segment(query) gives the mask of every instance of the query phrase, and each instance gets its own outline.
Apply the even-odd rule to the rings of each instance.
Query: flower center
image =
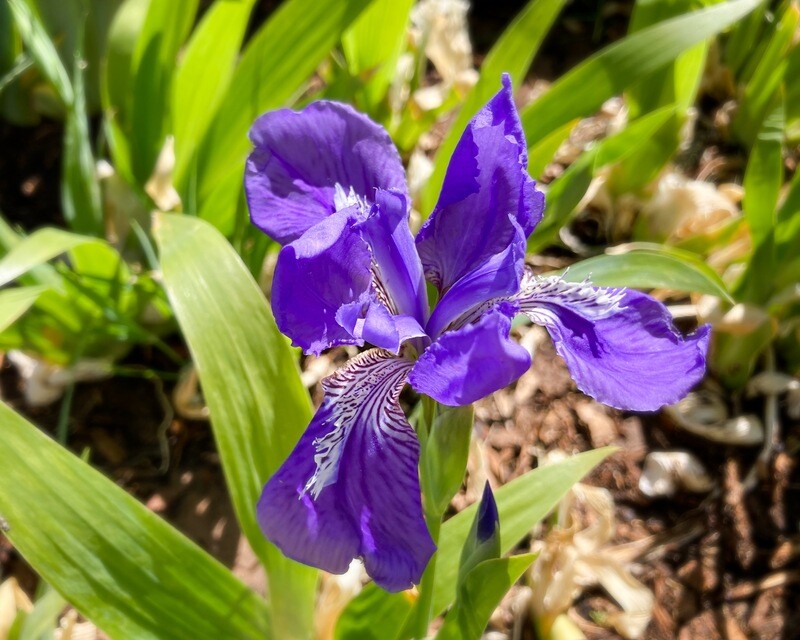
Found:
[[[365,214],[369,212],[369,206],[365,198],[357,194],[351,185],[347,191],[340,183],[336,183],[334,187],[334,202],[335,210],[338,211],[354,206],[359,208],[360,213]]]

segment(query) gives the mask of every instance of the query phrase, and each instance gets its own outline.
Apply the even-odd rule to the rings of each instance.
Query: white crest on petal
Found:
[[[309,493],[316,499],[323,489],[337,481],[339,466],[348,437],[353,427],[373,429],[377,432],[391,431],[394,438],[411,438],[405,416],[398,403],[399,394],[405,384],[407,375],[413,365],[410,360],[398,357],[385,350],[373,349],[359,355],[322,382],[325,393],[323,409],[327,406],[330,410],[328,421],[332,428],[326,435],[314,441],[316,470],[304,487],[303,495]]]
[[[588,279],[580,282],[569,282],[558,276],[537,276],[527,271],[522,280],[520,291],[509,299],[520,304],[520,311],[530,317],[532,321],[539,324],[547,325],[553,322],[553,306],[564,307],[589,320],[597,320],[611,316],[621,309],[621,302],[625,295],[625,289],[594,287]]]
[[[369,206],[364,196],[357,194],[351,185],[347,191],[344,186],[337,182],[334,186],[334,205],[337,212],[353,206],[357,206],[362,214],[366,214],[369,210]]]

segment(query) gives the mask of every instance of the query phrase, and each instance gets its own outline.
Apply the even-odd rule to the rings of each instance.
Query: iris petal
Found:
[[[531,358],[528,352],[509,337],[511,322],[518,309],[517,305],[504,301],[498,303],[481,317],[477,322],[443,334],[422,354],[409,375],[409,382],[419,392],[425,394],[446,405],[459,406],[469,404],[506,386],[518,378],[530,367]]]
[[[363,338],[355,336],[340,323],[340,310],[343,306],[355,303],[370,292],[371,284],[371,257],[368,247],[353,228],[356,223],[352,210],[346,209],[327,218],[281,250],[274,274],[272,292],[272,308],[279,329],[306,352],[316,354],[335,345],[363,344]]]
[[[335,211],[337,184],[341,193],[353,193],[362,198],[371,198],[375,188],[399,189],[406,194],[405,174],[398,152],[384,129],[347,105],[320,100],[297,112],[286,109],[266,113],[255,122],[249,134],[255,147],[246,164],[245,187],[251,218],[254,224],[279,243],[284,244],[298,239],[303,233]]]
[[[601,402],[621,409],[647,411],[678,401],[704,376],[710,329],[708,325],[701,327],[693,334],[684,338],[675,328],[668,310],[660,302],[642,293],[626,289],[592,287],[586,283],[569,283],[556,278],[539,278],[527,275],[521,291],[515,298],[521,308],[533,321],[546,327],[553,338],[557,351],[564,359],[579,389]]]
[[[469,123],[451,158],[439,200],[431,216],[419,232],[416,241],[427,279],[445,293],[459,281],[514,245],[515,260],[502,265],[505,273],[496,273],[495,287],[488,297],[498,297],[515,293],[518,289],[524,267],[525,239],[541,219],[545,199],[527,172],[527,149],[520,121],[514,104],[509,77],[504,76],[502,89]]]
[[[375,192],[375,204],[368,219],[361,225],[361,230],[372,249],[376,268],[376,277],[398,314],[408,315],[423,323],[427,317],[427,296],[422,267],[408,223],[409,218],[407,200],[403,193],[395,190],[389,191],[380,189]]]
[[[284,464],[265,486],[258,508],[258,518],[265,535],[290,558],[335,573],[344,573],[353,557],[362,557],[368,574],[381,586],[391,592],[405,589],[420,580],[423,571],[435,548],[423,518],[418,475],[419,444],[398,403],[398,397],[413,363],[379,350],[371,350],[360,355],[324,381],[325,399],[299,443]]]

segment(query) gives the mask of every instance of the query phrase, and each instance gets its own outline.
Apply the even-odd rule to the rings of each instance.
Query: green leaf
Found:
[[[0,286],[6,285],[35,268],[81,244],[102,242],[94,238],[72,233],[53,228],[45,228],[37,231],[15,244],[11,249],[0,261]]]
[[[529,253],[536,253],[553,242],[557,238],[559,230],[568,223],[574,213],[576,208],[587,192],[592,181],[596,149],[584,153],[560,176],[549,185],[545,197],[545,213],[542,220],[528,239],[527,248]]]
[[[569,137],[571,132],[577,123],[577,120],[573,120],[560,127],[546,136],[536,144],[529,148],[528,169],[530,175],[535,178],[541,178],[547,165],[552,161],[559,148]]]
[[[126,88],[132,96],[130,122],[131,159],[133,172],[140,185],[144,185],[152,173],[157,159],[171,125],[169,110],[171,94],[171,85],[178,51],[192,27],[199,0],[183,0],[179,2],[168,2],[153,0],[150,4],[131,59],[132,84]]]
[[[0,291],[0,331],[4,330],[12,324],[29,309],[46,289],[46,287],[31,286],[7,289]]]
[[[782,102],[775,106],[769,117],[763,122],[750,156],[744,178],[744,197],[742,205],[751,233],[754,246],[758,246],[772,230],[776,221],[777,203],[783,180],[782,144],[784,119],[783,114],[783,106]]]
[[[53,631],[58,628],[58,618],[67,604],[66,600],[54,589],[46,584],[46,590],[43,596],[35,602],[33,610],[26,616],[19,633],[18,640],[45,640],[53,637]]]
[[[598,256],[584,260],[570,267],[563,275],[566,280],[578,282],[588,279],[596,286],[642,288],[663,288],[712,295],[733,302],[721,278],[696,254],[665,246],[638,243],[629,246],[631,250],[624,252]]]
[[[613,448],[607,447],[575,455],[561,462],[533,470],[499,488],[495,493],[501,525],[501,552],[505,554],[515,547],[524,536],[554,508],[570,488],[605,458],[613,452]],[[439,538],[432,610],[436,613],[441,612],[455,600],[459,561],[462,548],[466,540],[478,505],[472,505],[443,524]]]
[[[800,140],[800,44],[795,44],[790,50],[787,56],[787,61],[783,81],[785,95],[786,113],[786,135],[789,140],[796,143]]]
[[[175,74],[173,85],[172,108],[176,163],[174,173],[174,182],[181,187],[179,191],[184,192],[184,178],[192,162],[195,151],[212,120],[216,109],[229,86],[255,0],[216,1],[205,15],[189,41]]]
[[[125,0],[115,15],[110,26],[101,78],[101,100],[105,112],[104,125],[116,171],[128,181],[134,183],[129,133],[132,100],[131,91],[135,77],[132,62],[138,38],[142,30],[149,5],[149,0]]]
[[[81,233],[89,233],[99,236],[103,235],[103,214],[90,133],[86,102],[82,44],[83,32],[82,27],[79,31],[79,48],[75,53],[75,65],[73,75],[73,87],[74,99],[67,109],[62,166],[61,191],[61,199],[64,216],[72,230]]]
[[[112,637],[148,640],[193,640],[197,638],[237,638],[259,640],[269,636],[265,603],[233,576],[227,569],[101,474],[51,440],[4,404],[0,404],[0,469],[0,512],[10,528],[5,534],[30,565],[82,614]]]
[[[365,111],[372,112],[385,95],[396,74],[398,60],[404,49],[407,33],[407,27],[413,0],[374,0],[343,35],[342,43],[350,74],[366,81],[361,102]]]
[[[270,586],[272,619],[276,635],[281,638],[302,638],[310,635],[317,572],[287,559],[265,539],[257,522],[256,505],[264,484],[286,458],[311,420],[311,407],[308,394],[300,380],[298,367],[292,351],[276,326],[263,294],[232,247],[210,224],[195,217],[160,214],[154,220],[155,235],[160,251],[164,285],[198,371],[229,490],[241,528],[256,553],[266,567]]]
[[[796,171],[790,183],[785,197],[776,215],[777,220],[775,234],[776,241],[777,261],[780,266],[784,266],[789,260],[800,254],[800,171]]]
[[[728,0],[712,7],[671,19],[628,36],[594,55],[557,80],[546,93],[522,111],[521,117],[529,145],[535,144],[549,133],[576,117],[584,117],[600,107],[602,103],[663,66],[691,47],[715,35],[761,5],[763,0]]]
[[[63,103],[68,106],[73,102],[74,97],[69,75],[62,62],[54,45],[33,5],[30,0],[8,0],[9,5],[18,30],[39,69],[55,89]]]
[[[412,609],[413,603],[408,592],[389,593],[376,586],[375,583],[370,583],[347,605],[337,621],[334,634],[334,640],[390,640],[397,637],[397,630],[402,628]]]
[[[515,18],[502,34],[481,65],[481,74],[477,83],[466,97],[460,110],[438,150],[435,159],[434,169],[422,193],[423,215],[429,214],[437,200],[451,156],[468,122],[475,114],[501,87],[501,74],[507,73],[520,85],[553,22],[565,4],[565,0],[531,0]],[[571,119],[567,118],[559,124],[563,124]]]
[[[241,188],[241,178],[235,188],[231,188],[232,181],[225,179],[233,174],[241,176],[246,156],[251,147],[247,133],[254,120],[265,111],[284,106],[296,95],[322,60],[336,44],[344,31],[368,4],[370,0],[338,0],[327,2],[315,0],[290,0],[281,5],[251,40],[235,72],[228,90],[214,117],[213,122],[198,153],[198,202],[205,203],[217,188],[223,188],[228,201],[234,202]]]
[[[421,465],[421,477],[423,490],[430,513],[442,514],[462,484],[466,468],[473,423],[473,413],[472,404],[464,407],[442,407],[442,411],[435,419],[425,442]]]
[[[637,118],[649,112],[668,105],[676,105],[681,115],[694,104],[697,91],[704,70],[707,44],[703,42],[678,56],[674,61],[637,82],[625,91],[631,119]],[[680,15],[697,6],[696,0],[638,0],[635,5],[629,28],[629,34],[639,31]]]
[[[784,118],[783,100],[779,99],[770,114],[763,123],[754,144],[744,177],[745,194],[742,205],[750,231],[753,247],[745,272],[733,290],[738,301],[762,304],[775,292],[771,284],[774,280],[776,261],[775,235],[777,222],[777,204],[783,182],[783,169],[782,146]]]
[[[732,124],[732,131],[748,145],[753,145],[761,134],[762,123],[774,109],[775,97],[787,68],[789,58],[787,54],[795,38],[800,18],[800,9],[796,3],[789,3],[779,20],[772,36],[761,54],[756,58],[757,62],[753,75],[750,79],[739,102],[739,106]]]
[[[436,636],[436,640],[480,640],[493,612],[505,595],[534,561],[537,554],[522,554],[505,558],[488,560],[478,565],[470,572],[460,590],[458,602],[452,611],[447,614],[444,624]]]

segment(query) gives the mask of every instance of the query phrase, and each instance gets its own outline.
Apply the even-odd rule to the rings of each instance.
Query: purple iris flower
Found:
[[[687,338],[677,332],[664,305],[644,294],[626,289],[603,288],[534,275],[525,268],[526,240],[542,217],[544,197],[528,174],[526,144],[507,76],[502,88],[470,122],[452,156],[436,208],[414,239],[409,228],[409,201],[404,170],[398,153],[385,130],[347,105],[320,100],[300,111],[282,110],[266,113],[255,122],[250,134],[254,147],[247,163],[245,184],[252,222],[281,245],[272,288],[272,307],[279,328],[307,353],[317,354],[336,345],[373,345],[323,382],[325,398],[293,452],[264,488],[257,514],[265,535],[290,558],[335,573],[344,573],[353,559],[361,557],[370,576],[386,590],[402,590],[418,582],[435,548],[423,516],[418,475],[419,443],[397,400],[405,384],[445,405],[467,405],[515,381],[531,366],[531,355],[509,337],[512,320],[519,312],[547,328],[580,389],[603,403],[627,410],[652,410],[681,398],[703,377],[709,332],[706,326]],[[438,302],[430,312],[425,280],[438,290]]]

